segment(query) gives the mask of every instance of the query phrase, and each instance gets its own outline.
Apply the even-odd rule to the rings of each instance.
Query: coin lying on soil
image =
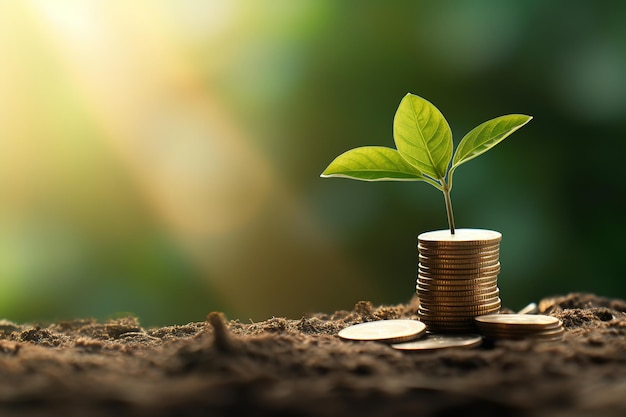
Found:
[[[390,345],[395,349],[409,351],[429,351],[441,349],[456,348],[470,348],[479,346],[482,342],[482,337],[479,335],[454,335],[430,334],[419,340]]]
[[[490,339],[526,339],[550,341],[561,340],[565,332],[561,322],[558,318],[546,315],[524,314],[489,314],[475,317],[475,321],[478,329],[481,334]]]
[[[381,320],[356,324],[343,329],[339,331],[338,336],[346,340],[367,341],[376,341],[390,343],[396,343],[408,341],[415,339],[423,335],[426,329],[426,325],[420,321],[405,319],[392,319],[388,320]]]

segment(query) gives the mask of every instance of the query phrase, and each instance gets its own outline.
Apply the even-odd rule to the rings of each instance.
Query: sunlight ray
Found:
[[[215,289],[226,302],[239,312],[280,311],[269,299],[290,297],[302,300],[326,298],[323,282],[342,280],[341,287],[360,286],[367,290],[366,273],[336,249],[324,235],[324,231],[272,169],[269,159],[255,146],[252,135],[237,123],[214,95],[212,89],[194,68],[180,39],[172,30],[184,31],[167,20],[166,14],[153,2],[124,3],[110,2],[89,2],[78,8],[68,2],[31,1],[31,8],[44,27],[46,39],[59,56],[72,79],[78,86],[106,138],[164,226],[186,251],[192,261],[206,273],[211,288]],[[293,239],[305,239],[317,244],[317,254],[308,254],[301,248],[294,248]],[[258,224],[262,215],[270,219],[263,225]],[[313,259],[317,267],[303,269]],[[282,286],[283,294],[278,296],[274,288]],[[302,280],[290,279],[296,273],[302,276]],[[267,213],[272,207],[280,207],[275,213]]]

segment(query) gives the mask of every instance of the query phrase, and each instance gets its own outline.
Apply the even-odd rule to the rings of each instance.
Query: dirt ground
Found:
[[[626,416],[626,302],[587,294],[571,294],[540,300],[540,311],[561,318],[567,333],[561,342],[497,341],[477,348],[423,352],[401,352],[379,342],[350,342],[339,339],[335,334],[347,325],[380,319],[416,318],[417,298],[406,304],[376,307],[368,302],[358,302],[353,310],[311,315],[297,320],[274,318],[256,324],[226,320],[220,312],[209,313],[207,321],[169,327],[145,329],[132,317],[101,323],[91,320],[79,320],[42,325],[16,324],[0,319],[0,416],[180,416],[184,415],[291,416],[551,416]]]

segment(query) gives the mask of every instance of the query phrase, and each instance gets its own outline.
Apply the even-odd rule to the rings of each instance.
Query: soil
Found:
[[[227,320],[221,312],[211,312],[206,321],[177,326],[143,329],[136,318],[128,317],[102,323],[87,319],[40,325],[0,322],[0,416],[179,416],[183,415],[290,416],[457,416],[626,416],[626,301],[577,293],[540,300],[539,311],[561,318],[567,333],[561,342],[497,341],[472,349],[443,350],[431,352],[401,352],[379,342],[349,342],[335,336],[340,329],[359,322],[397,318],[416,318],[417,298],[406,304],[374,307],[370,302],[358,302],[352,311],[308,315],[299,319],[273,318],[256,324]]]

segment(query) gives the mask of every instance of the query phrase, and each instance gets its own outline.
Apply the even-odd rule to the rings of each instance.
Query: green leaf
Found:
[[[343,153],[334,159],[321,175],[323,177],[343,177],[366,181],[396,180],[403,181],[407,181],[426,180],[422,173],[416,168],[403,159],[401,155],[394,149],[385,147],[373,146],[366,146],[353,149]]]
[[[402,99],[394,118],[394,140],[398,150],[403,157],[420,171],[434,179],[444,179],[452,156],[452,133],[446,120],[439,110],[427,100],[412,94],[408,94]]]
[[[529,122],[532,118],[531,116],[515,114],[498,117],[485,122],[473,129],[461,140],[455,152],[450,173],[451,175],[455,169],[462,164],[484,153],[499,143],[514,132]]]

